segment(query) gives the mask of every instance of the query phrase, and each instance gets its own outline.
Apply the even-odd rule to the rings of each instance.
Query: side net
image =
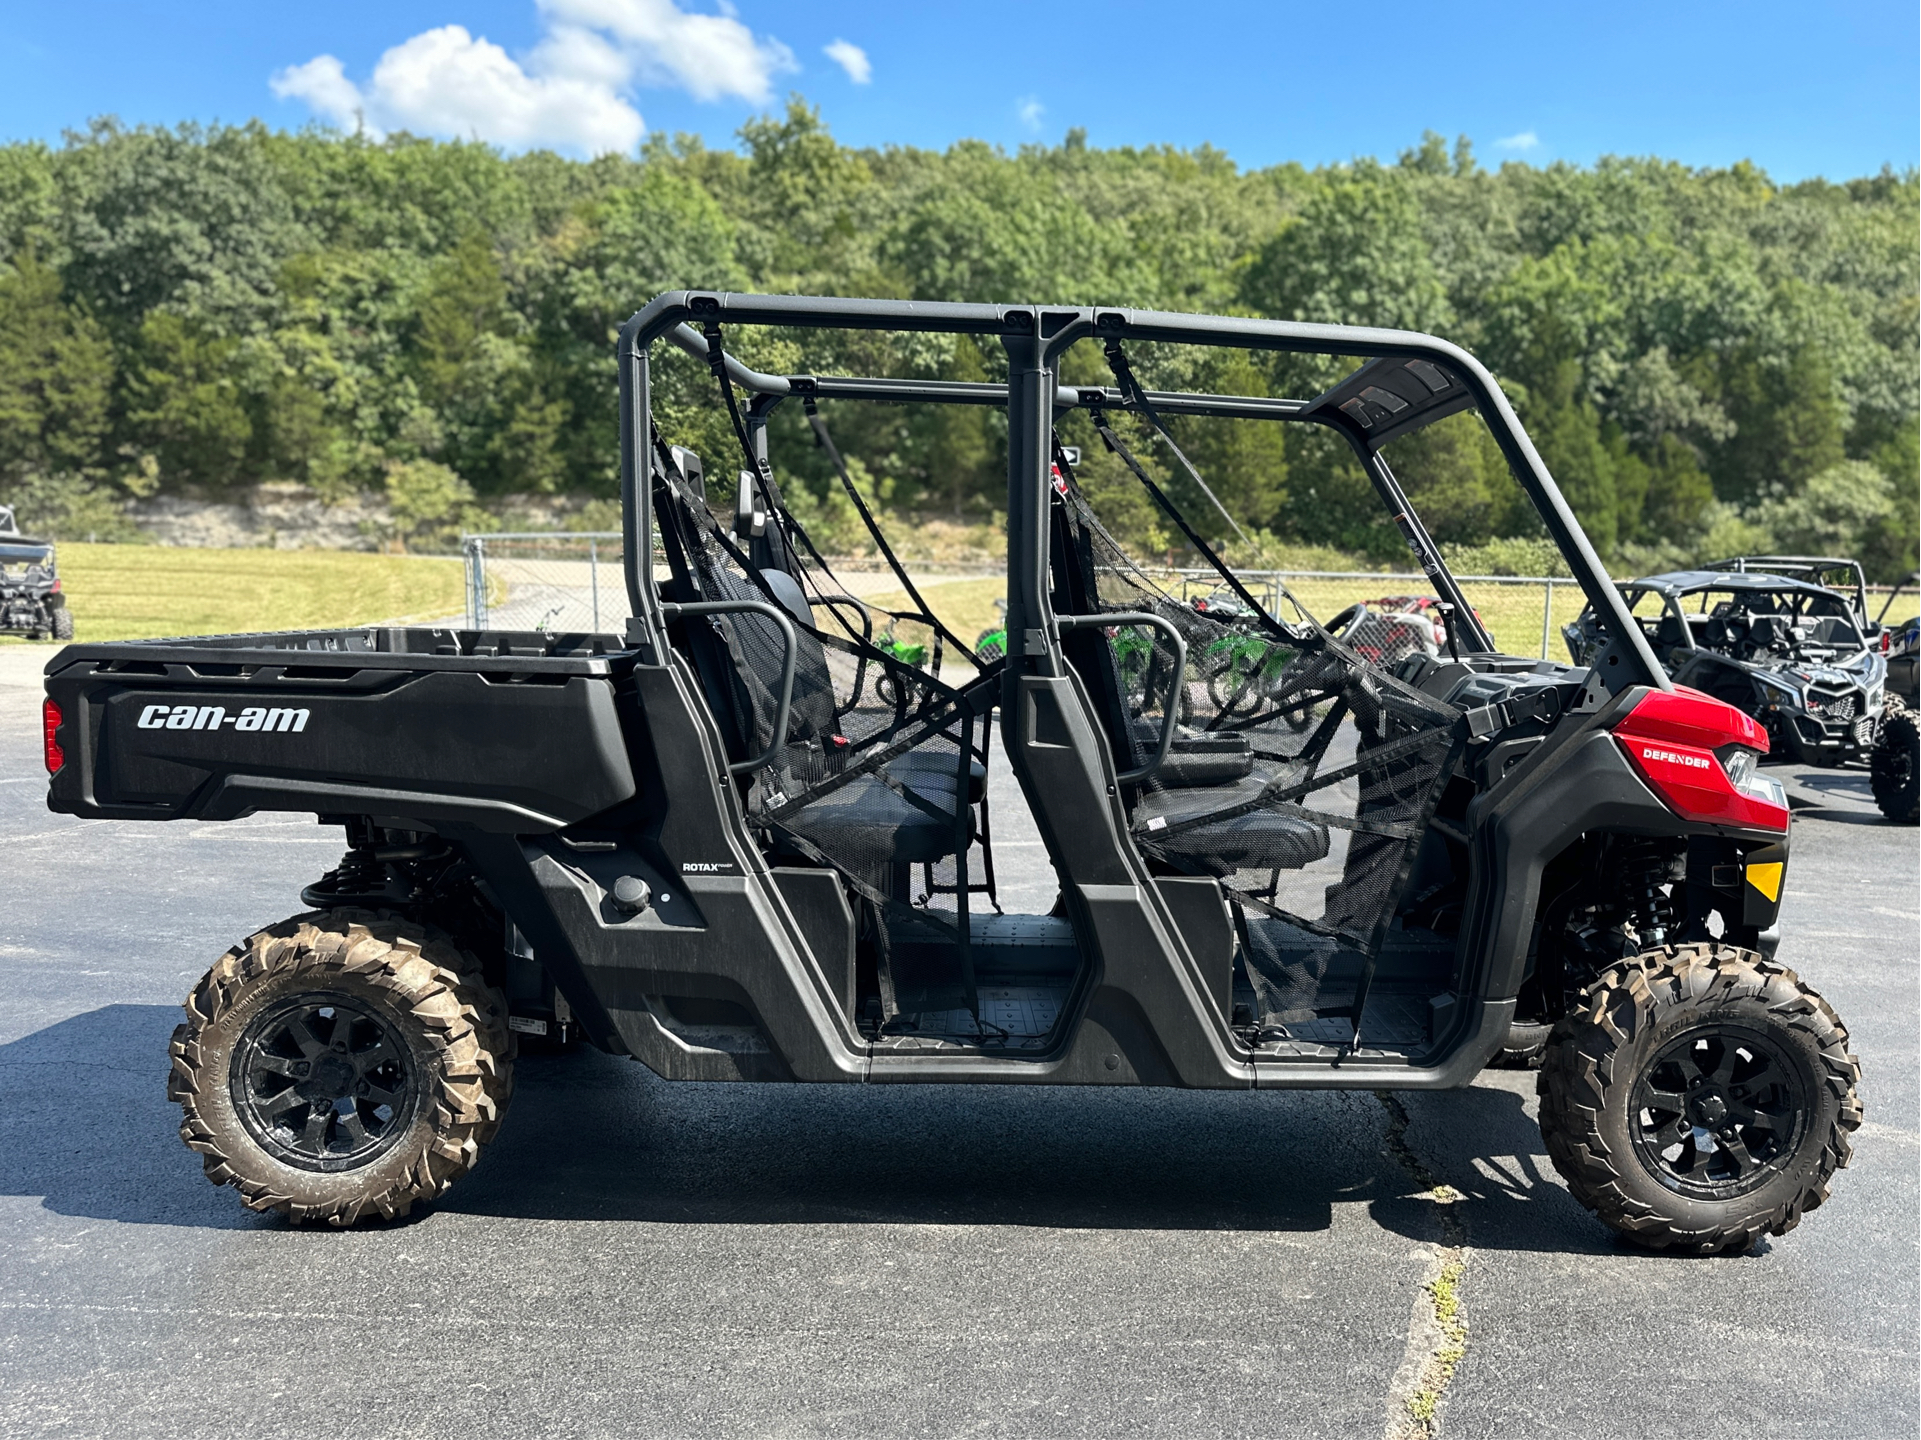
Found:
[[[761,506],[735,506],[724,525],[690,466],[656,438],[653,495],[670,578],[664,590],[671,601],[756,601],[776,606],[792,623],[797,645],[789,718],[783,735],[775,736],[786,645],[779,624],[754,612],[687,617],[677,631],[736,762],[774,750],[773,762],[753,772],[745,793],[749,819],[774,863],[825,866],[839,873],[859,908],[863,953],[873,958],[880,1013],[860,1018],[871,1028],[911,1034],[920,1015],[964,1013],[978,1026],[979,1002],[968,951],[970,897],[994,898],[986,791],[991,716],[999,669],[976,670],[925,611],[884,610],[848,592],[782,505],[770,475],[761,475]]]
[[[1214,592],[1195,595],[1172,573],[1158,578],[1127,554],[1059,463],[1053,505],[1053,605],[1063,615],[1146,611],[1172,624],[1186,643],[1185,665],[1161,631],[1139,626],[1090,627],[1072,632],[1063,644],[1107,731],[1118,772],[1142,766],[1154,756],[1171,707],[1177,729],[1168,758],[1128,795],[1131,831],[1139,848],[1163,872],[1217,877],[1234,907],[1260,1026],[1270,1038],[1358,1043],[1371,975],[1408,892],[1419,845],[1465,736],[1460,710],[1399,681],[1384,662],[1317,623],[1290,595],[1280,592],[1285,619],[1257,603],[1223,565]],[[1102,438],[1120,445],[1103,423]]]

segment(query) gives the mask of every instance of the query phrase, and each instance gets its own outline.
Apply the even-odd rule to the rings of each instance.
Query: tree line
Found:
[[[61,143],[0,146],[0,492],[57,534],[128,535],[127,501],[163,491],[217,498],[262,481],[297,481],[329,497],[382,489],[422,536],[526,493],[610,497],[618,490],[612,337],[624,317],[658,291],[680,287],[1132,306],[1416,328],[1458,340],[1493,368],[1595,542],[1617,565],[1646,566],[1763,545],[1860,553],[1884,577],[1916,563],[1919,186],[1915,172],[1781,185],[1750,164],[1703,170],[1655,159],[1483,168],[1467,143],[1429,135],[1393,161],[1244,170],[1214,148],[1095,149],[1076,131],[1053,147],[849,148],[801,100],[743,126],[735,150],[655,135],[635,154],[582,162],[467,143],[235,127],[127,128],[105,120]],[[1378,562],[1400,549],[1350,456],[1312,428],[1192,420],[1178,437],[1266,554],[1319,545]],[[848,406],[828,417],[873,499],[900,517],[987,523],[1004,503],[1004,435],[995,412]],[[1444,544],[1525,547],[1537,531],[1485,429],[1465,415],[1398,443],[1390,458]],[[743,357],[766,368],[990,378],[1005,364],[997,347],[952,338],[767,332],[735,337]],[[1341,372],[1290,357],[1147,347],[1133,359],[1148,384],[1309,396]],[[798,415],[781,415],[774,439],[793,503],[832,541],[852,541],[849,513]],[[727,469],[732,445],[703,367],[673,355],[661,362],[662,413]],[[1110,498],[1118,525],[1154,546],[1171,541],[1078,420],[1090,485]],[[1068,356],[1069,381],[1108,378],[1097,347]]]

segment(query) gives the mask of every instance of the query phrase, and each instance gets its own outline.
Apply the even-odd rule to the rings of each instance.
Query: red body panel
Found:
[[[1789,810],[1735,787],[1714,752],[1734,744],[1766,754],[1769,747],[1765,729],[1744,711],[1684,686],[1673,691],[1650,691],[1614,728],[1615,737],[1636,770],[1662,800],[1685,819],[1782,833],[1789,829]]]

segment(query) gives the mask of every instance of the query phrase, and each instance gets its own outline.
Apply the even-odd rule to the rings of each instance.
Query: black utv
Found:
[[[1870,644],[1858,605],[1824,585],[1770,571],[1716,568],[1643,577],[1620,588],[1626,606],[1669,675],[1679,684],[1732,704],[1765,725],[1776,758],[1829,767],[1865,761],[1876,747],[1885,703],[1887,664],[1877,644]],[[1591,603],[1563,632],[1572,656],[1578,664],[1605,647],[1606,615]]]
[[[308,811],[346,832],[344,860],[302,893],[307,909],[228,950],[188,997],[168,1085],[208,1176],[259,1209],[342,1225],[430,1201],[472,1167],[504,1116],[519,1036],[576,1037],[675,1079],[886,1084],[963,1083],[1435,1089],[1467,1085],[1505,1042],[1520,1003],[1555,1024],[1539,1087],[1549,1152],[1575,1194],[1609,1224],[1648,1246],[1720,1251],[1788,1230],[1824,1198],[1862,1117],[1846,1030],[1826,1003],[1765,952],[1782,894],[1791,819],[1778,786],[1755,770],[1768,736],[1739,710],[1672,686],[1488,372],[1457,347],[1420,334],[1118,310],[680,293],[661,295],[623,327],[618,348],[628,622],[620,635],[376,628],[70,647],[47,667],[50,806],[87,817],[222,820],[264,810]],[[903,607],[883,614],[848,593],[785,499],[772,459],[807,429],[846,483],[826,417],[868,403],[991,406],[1007,419],[1006,654],[974,655],[900,572]],[[1176,499],[1209,492],[1175,437],[1212,417],[1320,426],[1348,446],[1442,598],[1447,652],[1376,662],[1343,639],[1357,611],[1318,621],[1284,595],[1253,594]],[[1463,597],[1387,461],[1395,439],[1469,408],[1480,413],[1600,616],[1608,640],[1580,667],[1499,654]],[[1000,349],[1004,383],[757,373],[729,351],[776,326],[790,355],[816,331],[907,331],[919,355],[962,333]],[[1341,377],[1307,400],[1150,390],[1135,371],[1178,346],[1230,346],[1329,358],[1302,372]],[[1123,482],[1182,534],[1243,612],[1230,625],[1175,597],[1172,575],[1122,542],[1099,497]],[[1005,757],[1060,891],[1044,913],[1003,913],[993,862],[988,771]],[[698,455],[656,425],[661,379],[706,385],[738,456]],[[1257,635],[1245,692],[1210,695],[1201,656]],[[1108,446],[1104,487],[1085,487],[1062,436]],[[1105,364],[1113,384],[1064,384],[1064,356],[1080,375]],[[847,496],[891,559],[886,535],[850,482]]]
[[[20,533],[12,506],[0,506],[0,633],[22,634],[30,639],[73,640],[74,633],[73,617],[66,605],[52,543]]]

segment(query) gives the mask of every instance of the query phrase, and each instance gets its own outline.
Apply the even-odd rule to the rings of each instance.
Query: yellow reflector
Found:
[[[1783,861],[1747,865],[1746,880],[1772,903],[1778,900],[1785,866]]]

